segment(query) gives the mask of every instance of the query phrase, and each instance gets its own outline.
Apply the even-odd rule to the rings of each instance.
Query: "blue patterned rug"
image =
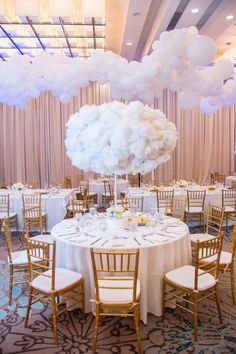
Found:
[[[79,309],[58,316],[58,328],[59,346],[54,345],[53,329],[51,318],[51,309],[47,306],[37,303],[33,307],[28,328],[24,329],[24,319],[26,311],[27,297],[27,292],[24,287],[18,286],[13,289],[13,304],[8,306],[8,293],[9,280],[8,267],[6,261],[6,250],[3,235],[0,235],[0,354],[33,353],[55,354],[60,353],[76,354],[83,353],[92,353],[92,344],[94,329],[94,317],[90,314],[83,319]],[[226,286],[221,288],[222,310],[224,322],[221,326],[218,318],[215,303],[210,301],[201,304],[199,310],[199,340],[197,344],[193,341],[193,319],[191,315],[178,309],[166,310],[164,319],[149,314],[147,326],[141,324],[141,336],[145,354],[167,354],[182,353],[215,354],[236,353],[236,308],[232,305],[230,289]],[[97,353],[105,354],[112,353],[137,353],[136,341],[133,320],[121,318],[105,318],[100,327],[97,346]],[[232,227],[225,235],[224,249],[229,249],[232,232]],[[14,234],[14,246],[20,250],[21,244],[18,236]],[[198,232],[198,228],[193,228],[190,232]]]

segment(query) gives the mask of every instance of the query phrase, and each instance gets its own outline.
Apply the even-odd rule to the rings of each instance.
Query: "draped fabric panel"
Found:
[[[39,99],[30,101],[25,110],[0,104],[0,182],[7,184],[17,182],[28,183],[39,182],[43,187],[52,183],[62,183],[65,176],[72,176],[74,186],[78,186],[78,180],[97,176],[92,172],[84,172],[73,167],[66,155],[64,142],[66,133],[65,126],[71,114],[75,113],[83,104],[101,104],[110,100],[110,90],[109,85],[101,85],[93,84],[83,89],[78,97],[73,98],[69,104],[63,104],[49,93],[42,94]],[[210,172],[218,171],[227,175],[235,169],[234,144],[236,140],[235,116],[236,110],[235,106],[220,109],[218,113],[211,115],[204,114],[198,109],[190,111],[185,111],[179,108],[177,94],[172,92],[165,91],[162,98],[154,101],[154,107],[163,111],[169,120],[175,123],[178,131],[178,141],[176,149],[168,162],[160,166],[154,171],[144,176],[144,180],[153,179],[159,184],[165,180],[184,178],[184,179],[195,179],[202,183],[208,179]]]

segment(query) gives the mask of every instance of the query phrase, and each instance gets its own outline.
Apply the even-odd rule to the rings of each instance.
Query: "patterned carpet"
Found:
[[[30,317],[28,329],[24,329],[24,319],[26,311],[27,293],[23,287],[15,287],[13,293],[14,300],[12,305],[8,306],[8,285],[9,278],[6,260],[6,251],[4,238],[1,234],[0,239],[0,354],[33,353],[55,354],[60,353],[76,354],[83,353],[92,353],[92,345],[94,325],[94,317],[90,314],[83,319],[79,309],[71,312],[67,312],[58,317],[59,346],[54,345],[53,331],[50,308],[46,307],[40,303],[33,304],[34,309]],[[199,318],[199,341],[197,345],[193,340],[193,317],[179,309],[167,310],[164,319],[149,314],[147,326],[141,324],[141,336],[145,354],[167,354],[182,353],[215,354],[236,353],[236,308],[232,304],[230,291],[229,287],[221,287],[222,309],[224,324],[220,325],[214,302],[208,301],[200,305]],[[115,353],[137,353],[134,325],[132,319],[112,318],[106,318],[101,325],[98,338],[97,353],[102,354]],[[229,249],[232,232],[231,228],[225,236],[224,249]],[[15,248],[20,250],[19,236],[13,235]],[[195,228],[191,232],[200,231]]]

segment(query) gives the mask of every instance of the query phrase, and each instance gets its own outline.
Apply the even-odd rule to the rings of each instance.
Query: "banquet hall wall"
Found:
[[[66,155],[64,142],[66,132],[65,125],[70,115],[77,111],[83,104],[101,104],[110,100],[110,90],[109,85],[92,84],[88,87],[81,89],[80,96],[73,98],[69,104],[61,104],[59,100],[48,92],[43,94],[36,100],[30,100],[26,109],[21,109],[11,106],[0,104],[0,182],[7,184],[18,182],[27,183],[40,182],[41,186],[52,183],[61,183],[65,176],[71,176],[75,186],[78,174],[81,179],[97,176],[92,173],[85,173],[73,167]],[[153,175],[158,184],[167,179],[196,179],[201,183],[207,180],[210,172],[218,171],[227,175],[234,170],[234,144],[236,140],[235,117],[235,106],[220,109],[218,113],[211,115],[204,114],[198,109],[190,111],[185,111],[179,108],[176,93],[165,91],[162,98],[154,101],[154,107],[163,110],[168,119],[176,124],[178,135],[178,141],[177,146],[170,160],[156,169]],[[151,173],[147,176],[151,178]]]

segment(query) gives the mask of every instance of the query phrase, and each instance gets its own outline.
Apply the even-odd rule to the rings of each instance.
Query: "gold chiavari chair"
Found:
[[[64,179],[63,186],[64,184],[64,188],[69,189],[73,188],[72,187],[72,181],[71,177],[65,177]]]
[[[46,234],[47,230],[47,216],[46,212],[42,211],[41,204],[41,194],[37,193],[32,193],[28,194],[22,194],[23,209],[22,209],[24,225],[24,231],[32,229],[30,228],[32,227],[39,226],[41,234],[43,233],[43,227],[45,231]]]
[[[102,195],[102,206],[105,207],[109,206],[110,204],[114,202],[114,193],[113,188],[110,182],[105,180],[103,181],[104,185],[104,193]]]
[[[96,346],[99,323],[100,319],[106,316],[113,316],[134,317],[135,326],[138,345],[138,350],[139,354],[143,353],[142,349],[142,345],[140,337],[140,306],[139,302],[140,294],[140,283],[138,279],[139,251],[140,250],[120,252],[101,252],[91,249],[91,254],[95,286],[96,317],[95,330],[93,345],[93,353],[96,353]]]
[[[223,174],[219,174],[219,172],[215,172],[214,176],[215,182],[214,180],[215,184],[217,182],[223,184],[223,186],[225,186],[225,182],[226,176]]]
[[[233,235],[231,247],[231,252],[221,251],[219,263],[218,267],[219,279],[219,284],[226,284],[231,285],[232,299],[234,305],[236,305],[235,281],[235,273],[234,269],[235,265],[236,240],[236,224],[235,222],[233,233]],[[212,257],[210,258],[205,260],[206,263],[212,261]]]
[[[207,221],[206,227],[205,229],[205,233],[190,234],[190,239],[192,244],[196,243],[197,241],[201,242],[209,240],[214,238],[215,237],[219,237],[222,231],[223,222],[224,218],[224,208],[217,206],[209,204],[208,208]]]
[[[47,216],[42,214],[41,209],[39,206],[34,206],[36,207],[31,207],[23,208],[23,213],[24,227],[24,231],[30,232],[32,228],[39,226],[40,230],[40,233],[43,234],[43,230],[46,234],[47,230]]]
[[[98,198],[97,193],[90,192],[90,190],[89,181],[81,181],[80,184],[80,192],[84,198],[86,196],[92,197],[93,203],[93,204],[97,204],[98,202]]]
[[[184,221],[186,205],[186,200],[184,199],[177,198],[173,198],[173,200],[171,199],[166,199],[165,210],[165,214],[173,217],[178,219],[182,221]]]
[[[235,221],[236,217],[236,190],[232,190],[224,189],[222,191],[222,206],[224,209],[224,216],[226,220],[226,227],[228,227],[228,220],[232,220]]]
[[[29,287],[29,297],[25,322],[25,327],[27,327],[31,306],[33,302],[41,301],[51,305],[52,307],[52,311],[54,334],[55,343],[58,344],[57,327],[56,317],[60,314],[79,303],[81,304],[83,312],[84,310],[84,279],[81,274],[70,270],[60,268],[56,268],[55,264],[56,262],[56,243],[44,242],[30,239],[27,235],[25,237],[29,263],[30,280]],[[70,300],[70,305],[58,311],[59,306]],[[63,301],[55,302],[61,296],[63,296]],[[41,259],[42,264],[35,259]],[[35,269],[36,266],[39,269]]]
[[[67,209],[71,214],[73,218],[77,213],[83,213],[88,212],[90,208],[91,208],[93,204],[93,200],[92,197],[88,196],[87,196],[81,200],[76,199],[72,199],[71,202],[71,203],[67,208]]]
[[[206,190],[187,190],[187,205],[185,213],[185,219],[188,224],[189,218],[190,217],[199,219],[200,226],[201,226],[204,219],[204,210],[205,202]]]
[[[133,212],[143,212],[143,197],[126,197],[122,199],[122,205],[125,210],[129,210]]]
[[[29,268],[28,263],[27,250],[15,251],[13,251],[12,240],[11,230],[10,227],[10,223],[8,219],[6,219],[3,224],[6,241],[8,255],[9,271],[10,278],[9,281],[9,305],[11,305],[12,301],[12,290],[15,285],[27,283],[29,282]]]
[[[232,181],[232,185],[231,183],[232,190],[236,190],[236,181]]]
[[[197,327],[198,323],[198,306],[199,302],[207,298],[212,298],[214,295],[216,302],[220,321],[222,324],[222,317],[220,309],[220,301],[218,289],[218,268],[223,236],[221,235],[220,237],[199,243],[199,241],[194,245],[196,258],[195,266],[189,265],[180,267],[165,274],[163,281],[163,295],[162,299],[163,315],[165,310],[165,305],[167,302],[181,308],[194,315],[194,339],[198,341],[198,331]],[[212,262],[207,261],[208,269],[205,269],[206,264],[205,260],[210,258],[211,256],[213,260]],[[175,300],[182,300],[186,301],[186,307],[181,303]],[[190,310],[189,305],[193,307]]]
[[[174,196],[174,189],[168,189],[164,190],[158,190],[156,191],[157,203],[157,211],[160,212],[162,211],[165,212],[165,208],[166,202],[167,200],[169,205],[172,209],[172,205]]]
[[[210,173],[210,183],[211,185],[215,184],[215,174],[214,173]]]
[[[173,180],[164,180],[163,185],[166,187],[172,186],[173,184]]]
[[[12,212],[10,212],[10,198],[9,194],[0,194],[0,232],[5,219],[9,220],[10,224],[11,227],[15,227],[17,232],[18,232],[18,217],[16,213]]]
[[[29,187],[33,189],[39,189],[40,188],[40,184],[37,182],[28,182]]]

